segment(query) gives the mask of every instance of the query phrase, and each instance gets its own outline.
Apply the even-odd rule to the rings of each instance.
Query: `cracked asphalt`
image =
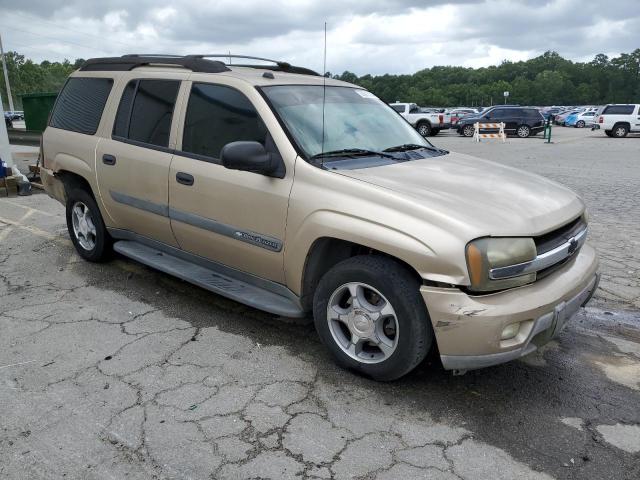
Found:
[[[640,197],[639,138],[609,139],[588,131],[557,128],[552,146],[535,139],[477,144],[450,134],[433,138],[436,145],[518,166],[560,180],[583,195],[591,211],[590,241],[600,250],[603,278],[595,299],[545,349],[521,360],[455,377],[444,371],[433,354],[409,376],[393,383],[376,383],[336,368],[320,343],[310,321],[279,318],[238,304],[118,256],[106,264],[87,264],[76,255],[66,232],[63,207],[43,194],[0,200],[0,478],[15,479],[244,479],[255,478],[416,479],[640,479]]]

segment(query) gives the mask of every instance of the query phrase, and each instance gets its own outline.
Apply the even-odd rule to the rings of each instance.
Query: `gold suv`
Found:
[[[59,95],[43,138],[43,181],[49,194],[65,204],[69,234],[80,255],[91,262],[105,259],[111,250],[216,293],[277,315],[299,318],[312,312],[318,333],[339,364],[379,380],[391,380],[410,372],[436,344],[444,368],[460,372],[505,362],[527,354],[557,335],[567,320],[590,299],[598,283],[596,252],[586,243],[587,221],[584,203],[572,191],[550,180],[483,160],[435,148],[390,107],[361,87],[320,76],[305,68],[259,58],[237,57],[231,66],[215,56],[131,56],[91,59],[70,77]]]

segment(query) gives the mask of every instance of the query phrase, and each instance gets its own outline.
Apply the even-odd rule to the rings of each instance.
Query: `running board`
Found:
[[[113,249],[121,254],[146,265],[184,280],[210,291],[255,308],[286,317],[302,317],[306,314],[294,300],[216,271],[183,259],[135,241],[121,240],[114,243]]]

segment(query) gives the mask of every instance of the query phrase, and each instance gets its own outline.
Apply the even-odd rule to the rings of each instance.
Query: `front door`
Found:
[[[254,90],[252,100],[239,90],[229,85],[193,82],[185,109],[180,151],[176,151],[169,173],[169,189],[171,226],[181,248],[189,252],[257,276],[284,284],[283,255],[287,208],[293,177],[293,168],[288,168],[284,178],[274,178],[255,173],[227,169],[220,163],[219,156],[222,147],[229,142],[244,140],[261,142],[272,154],[278,154],[278,150],[255,104],[266,114],[272,115],[264,101]]]
[[[168,179],[170,165],[173,155],[170,145],[170,134],[174,109],[180,84],[180,80],[135,79],[128,82],[124,89],[116,116],[112,136],[100,140],[96,153],[96,168],[101,200],[106,210],[117,228],[131,231],[173,246],[177,245],[171,230],[168,214]]]

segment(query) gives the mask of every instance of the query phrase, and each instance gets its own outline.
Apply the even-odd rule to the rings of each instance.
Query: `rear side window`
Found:
[[[174,108],[180,84],[180,80],[133,80],[126,86],[122,96],[114,124],[113,136],[119,138],[161,147],[168,147],[170,130]]]
[[[504,109],[494,109],[493,111],[489,112],[489,118],[494,119],[500,119],[504,118],[508,116],[508,112]]]
[[[188,103],[185,119],[182,146],[182,151],[217,159],[223,146],[234,141],[256,141],[265,144],[267,134],[267,130],[254,107],[246,96],[234,88],[219,85],[195,83],[192,87]]]
[[[633,113],[635,106],[633,105],[610,105],[605,108],[602,114],[617,115],[629,115]]]
[[[113,84],[113,80],[106,78],[80,78],[76,77],[68,80],[59,95],[52,113],[49,125],[56,128],[91,135],[96,133],[107,100]]]

